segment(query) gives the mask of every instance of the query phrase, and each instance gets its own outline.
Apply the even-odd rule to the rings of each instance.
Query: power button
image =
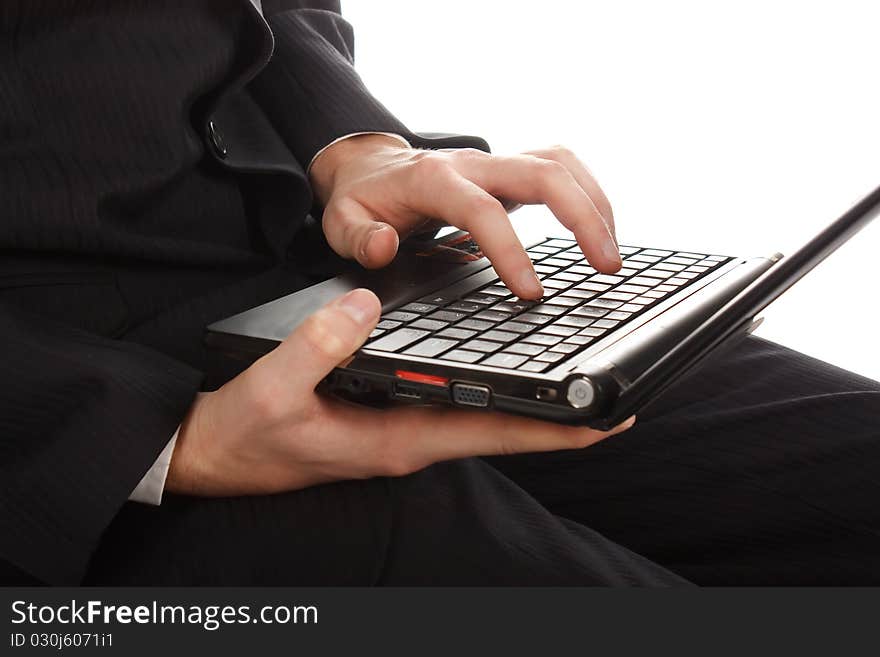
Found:
[[[588,379],[581,377],[573,380],[569,383],[566,396],[567,400],[572,407],[580,409],[588,407],[592,404],[595,398],[595,390],[592,384]]]

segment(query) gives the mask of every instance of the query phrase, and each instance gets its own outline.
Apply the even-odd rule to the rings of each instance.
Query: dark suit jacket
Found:
[[[487,147],[481,140],[463,138],[429,139],[413,134],[368,93],[353,68],[353,36],[335,1],[253,0],[7,0],[0,8],[0,486],[0,582],[21,576],[59,585],[78,582],[103,532],[172,435],[204,381],[208,360],[201,341],[204,324],[297,288],[332,270],[334,259],[322,241],[303,238],[313,201],[304,168],[319,149],[341,135],[363,131],[396,132],[420,147],[457,146]]]

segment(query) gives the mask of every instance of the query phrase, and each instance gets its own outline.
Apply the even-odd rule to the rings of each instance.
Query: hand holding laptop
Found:
[[[522,204],[546,204],[563,226],[571,230],[591,265],[601,272],[614,273],[622,266],[614,234],[613,214],[607,198],[585,165],[569,150],[557,147],[506,157],[496,156],[476,150],[421,151],[401,146],[398,140],[379,135],[364,135],[337,142],[319,155],[309,170],[316,194],[324,206],[323,228],[330,246],[343,257],[354,258],[367,268],[386,266],[395,256],[400,238],[420,229],[433,218],[470,232],[509,289],[523,299],[541,298],[544,290],[499,198]]]
[[[198,496],[219,496],[276,493],[338,480],[404,475],[439,461],[463,457],[582,448],[631,427],[633,419],[608,432],[568,426],[497,413],[479,413],[447,408],[407,407],[381,411],[317,395],[314,387],[341,361],[356,351],[374,328],[380,313],[379,300],[368,290],[354,290],[315,313],[274,350],[216,391],[199,395],[182,427],[167,476],[167,491]]]

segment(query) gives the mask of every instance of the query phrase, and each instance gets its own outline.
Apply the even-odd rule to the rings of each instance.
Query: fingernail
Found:
[[[376,233],[390,227],[386,224],[377,222],[370,226],[369,230],[365,238],[362,242],[361,249],[360,248],[361,261],[364,261],[368,257],[367,252],[370,241],[371,241]]]
[[[346,313],[354,321],[358,324],[365,324],[373,319],[377,312],[378,305],[374,294],[366,289],[357,289],[349,292],[339,299],[338,305],[339,309]]]
[[[618,264],[622,264],[618,246],[609,229],[608,231],[608,238],[603,243],[601,248],[604,256],[609,260]]]
[[[520,287],[532,298],[538,298],[542,296],[544,292],[543,286],[532,268],[528,268],[523,270],[519,276]]]

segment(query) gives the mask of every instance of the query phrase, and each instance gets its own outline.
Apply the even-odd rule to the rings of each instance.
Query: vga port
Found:
[[[461,383],[453,383],[451,387],[452,397],[454,403],[465,406],[482,407],[487,407],[491,396],[491,391],[487,386]]]

